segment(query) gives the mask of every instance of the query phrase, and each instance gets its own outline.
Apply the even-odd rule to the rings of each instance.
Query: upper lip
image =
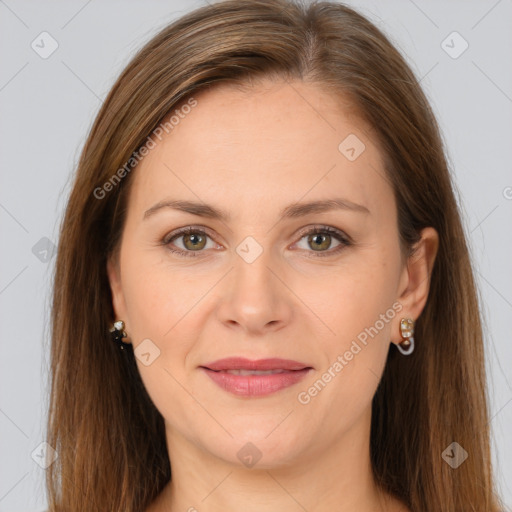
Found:
[[[300,370],[311,367],[306,364],[292,360],[277,358],[271,358],[256,360],[252,360],[241,357],[230,357],[221,359],[220,359],[200,366],[216,371],[240,369],[249,370],[275,370],[279,369],[288,370]]]

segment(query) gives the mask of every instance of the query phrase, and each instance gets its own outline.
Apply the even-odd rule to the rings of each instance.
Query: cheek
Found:
[[[324,408],[329,404],[336,404],[340,411],[345,411],[347,421],[356,417],[369,406],[383,371],[390,344],[392,325],[395,325],[399,307],[394,294],[399,267],[391,264],[398,256],[381,251],[372,251],[372,254],[359,258],[346,271],[334,272],[328,286],[318,299],[313,309],[329,328],[328,334],[321,337],[321,346],[325,357],[321,370],[302,389],[306,394],[302,403],[310,399],[314,407]],[[341,423],[332,426],[341,429]]]
[[[369,299],[347,303],[347,307],[332,321],[336,335],[321,338],[322,350],[326,356],[325,363],[298,391],[297,399],[311,431],[322,427],[326,439],[335,438],[351,429],[370,408],[384,368],[389,348],[389,333],[392,320],[396,311],[376,294]]]
[[[155,256],[155,249],[147,251],[136,250],[127,255],[124,262],[123,288],[125,292],[125,301],[131,325],[130,329],[136,342],[145,338],[154,338],[157,343],[163,347],[164,339],[170,338],[180,327],[180,323],[192,310],[213,283],[208,285],[208,278],[202,279],[197,277],[192,268],[177,270],[167,263],[165,254]]]
[[[359,254],[355,256],[351,264],[344,265],[323,278],[311,279],[309,284],[305,283],[299,293],[304,300],[318,316],[329,329],[325,338],[331,354],[342,349],[361,334],[360,338],[364,339],[364,334],[369,328],[374,333],[373,327],[377,324],[378,336],[386,338],[390,336],[391,322],[387,321],[393,318],[394,311],[392,307],[395,300],[396,281],[398,276],[397,269],[391,267],[392,255],[387,256],[382,253],[382,255],[369,254],[365,255]],[[381,315],[386,315],[387,311],[387,317],[381,322]],[[310,286],[312,282],[316,283],[314,287]]]
[[[138,273],[128,268],[127,273],[128,277],[123,285],[126,291],[126,304],[130,322],[131,335],[136,345],[142,338],[151,338],[157,340],[161,337],[163,333],[172,327],[173,318],[169,317],[169,313],[175,310],[173,299],[174,295],[169,288],[169,283],[164,279],[160,272],[151,269],[140,267]]]
[[[190,410],[197,410],[197,404],[190,394],[184,391],[183,384],[188,388],[186,358],[198,336],[197,331],[200,327],[194,314],[194,307],[209,288],[205,280],[194,279],[190,272],[188,278],[184,277],[185,272],[175,272],[164,263],[133,253],[133,259],[126,260],[124,287],[126,291],[126,303],[130,324],[130,332],[133,342],[138,370],[144,385],[155,406],[165,418],[173,424],[182,424],[184,429]],[[143,356],[145,352],[149,353],[148,359]]]
[[[165,255],[155,257],[154,251],[133,251],[125,260],[123,283],[127,312],[129,319],[129,334],[132,338],[136,356],[147,345],[152,359],[157,354],[150,366],[143,364],[143,358],[135,357],[142,378],[151,396],[155,398],[164,394],[168,397],[182,395],[184,390],[176,383],[188,380],[191,369],[189,354],[193,351],[205,328],[205,322],[212,309],[212,290],[220,278],[216,273],[211,272],[200,274],[191,267],[178,269],[169,265]]]

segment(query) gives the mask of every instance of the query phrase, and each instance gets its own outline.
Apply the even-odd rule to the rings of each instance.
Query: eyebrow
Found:
[[[320,213],[335,210],[346,210],[368,214],[371,212],[364,206],[342,198],[333,198],[331,199],[319,200],[300,203],[293,203],[284,208],[280,214],[281,219],[302,217],[314,213]],[[164,200],[155,204],[144,213],[143,220],[165,209],[172,209],[199,216],[227,222],[232,218],[229,213],[211,205],[205,203],[186,200]]]

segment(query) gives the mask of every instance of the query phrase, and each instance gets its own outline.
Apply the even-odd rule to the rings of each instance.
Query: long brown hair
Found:
[[[463,511],[494,512],[499,509],[492,480],[482,329],[473,273],[439,130],[427,99],[404,59],[380,30],[353,9],[339,3],[277,0],[227,0],[197,9],[167,26],[138,52],[117,80],[101,108],[82,151],[61,229],[54,281],[51,327],[51,383],[47,441],[58,453],[58,459],[46,470],[50,511],[101,511],[141,512],[172,478],[163,421],[141,382],[130,344],[123,353],[110,341],[108,329],[114,319],[106,266],[107,258],[118,249],[127,206],[127,194],[135,168],[126,167],[156,127],[193,94],[219,83],[246,84],[261,78],[296,79],[321,86],[331,94],[349,97],[358,114],[372,126],[385,158],[387,176],[394,189],[402,247],[412,248],[422,227],[433,226],[439,234],[439,249],[432,273],[429,299],[416,325],[417,348],[413,357],[403,357],[392,348],[372,405],[371,458],[375,479],[382,488],[405,502],[414,511],[434,512]],[[442,452],[455,440],[470,456],[455,470],[443,460]]]

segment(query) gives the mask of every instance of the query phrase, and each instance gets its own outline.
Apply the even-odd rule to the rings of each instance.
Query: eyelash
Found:
[[[340,242],[339,246],[333,250],[325,251],[306,251],[316,253],[307,257],[311,258],[332,256],[337,254],[346,247],[352,245],[352,242],[347,235],[337,229],[327,226],[315,226],[301,232],[300,235],[299,241],[306,236],[317,234],[328,234]],[[199,256],[192,251],[186,251],[179,249],[175,249],[170,246],[171,242],[183,235],[190,234],[198,234],[202,236],[206,236],[212,238],[204,229],[198,227],[190,226],[179,230],[170,237],[168,235],[162,240],[161,245],[165,245],[170,252],[182,257],[197,257]],[[199,253],[205,251],[196,251]]]

